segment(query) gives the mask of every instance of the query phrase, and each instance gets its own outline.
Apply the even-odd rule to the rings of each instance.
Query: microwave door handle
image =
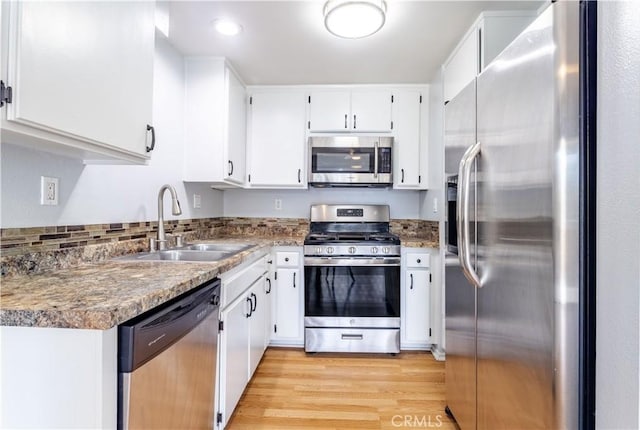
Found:
[[[459,170],[459,178],[460,184],[458,189],[457,216],[459,255],[461,266],[466,277],[475,287],[482,287],[481,280],[471,264],[470,245],[469,210],[469,193],[471,170],[474,161],[476,157],[480,152],[480,142],[477,142],[466,151],[461,160]]]
[[[379,165],[378,167],[379,150],[379,146],[378,142],[374,142],[374,173],[373,177],[378,179],[378,173]]]

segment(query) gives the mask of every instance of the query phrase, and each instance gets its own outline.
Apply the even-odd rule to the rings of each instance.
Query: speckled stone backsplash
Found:
[[[148,250],[149,243],[148,239],[157,235],[157,222],[133,222],[123,223],[37,227],[0,229],[0,272],[2,276],[21,274],[35,274],[57,269],[67,268],[82,263],[93,263],[103,261],[116,256]],[[307,234],[309,227],[309,219],[299,218],[259,218],[226,217],[165,221],[170,247],[175,240],[174,235],[182,235],[187,242],[233,236],[252,237],[288,236],[301,237]],[[415,220],[391,220],[391,231],[406,239],[422,238],[431,243],[438,244],[438,222]]]

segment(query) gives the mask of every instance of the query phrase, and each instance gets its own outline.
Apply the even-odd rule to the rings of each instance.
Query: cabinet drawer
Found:
[[[426,253],[407,253],[406,256],[406,268],[430,268],[430,254]]]
[[[299,264],[299,253],[295,252],[276,252],[276,267],[297,267]]]
[[[252,263],[246,268],[240,271],[228,278],[222,277],[221,298],[221,309],[223,309],[230,304],[266,272],[266,261],[267,257],[265,256]]]

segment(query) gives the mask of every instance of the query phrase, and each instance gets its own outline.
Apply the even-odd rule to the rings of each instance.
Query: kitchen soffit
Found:
[[[536,10],[544,3],[539,1],[388,1],[387,21],[379,32],[367,38],[352,40],[336,38],[324,28],[322,9],[325,1],[176,1],[170,3],[170,42],[186,56],[222,56],[227,57],[248,85],[306,84],[423,83],[432,81],[439,68],[480,12],[492,10]],[[231,18],[243,26],[243,32],[233,37],[217,34],[210,23],[217,18]]]

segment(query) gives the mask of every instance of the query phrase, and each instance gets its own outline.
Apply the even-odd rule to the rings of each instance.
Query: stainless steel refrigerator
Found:
[[[578,1],[554,2],[470,84],[445,106],[445,169],[449,196],[447,235],[448,251],[445,259],[446,299],[446,390],[447,410],[462,429],[576,429],[582,426],[579,393],[582,377],[579,279],[583,262],[580,258],[581,201],[580,194],[580,103],[579,42],[581,13]]]

